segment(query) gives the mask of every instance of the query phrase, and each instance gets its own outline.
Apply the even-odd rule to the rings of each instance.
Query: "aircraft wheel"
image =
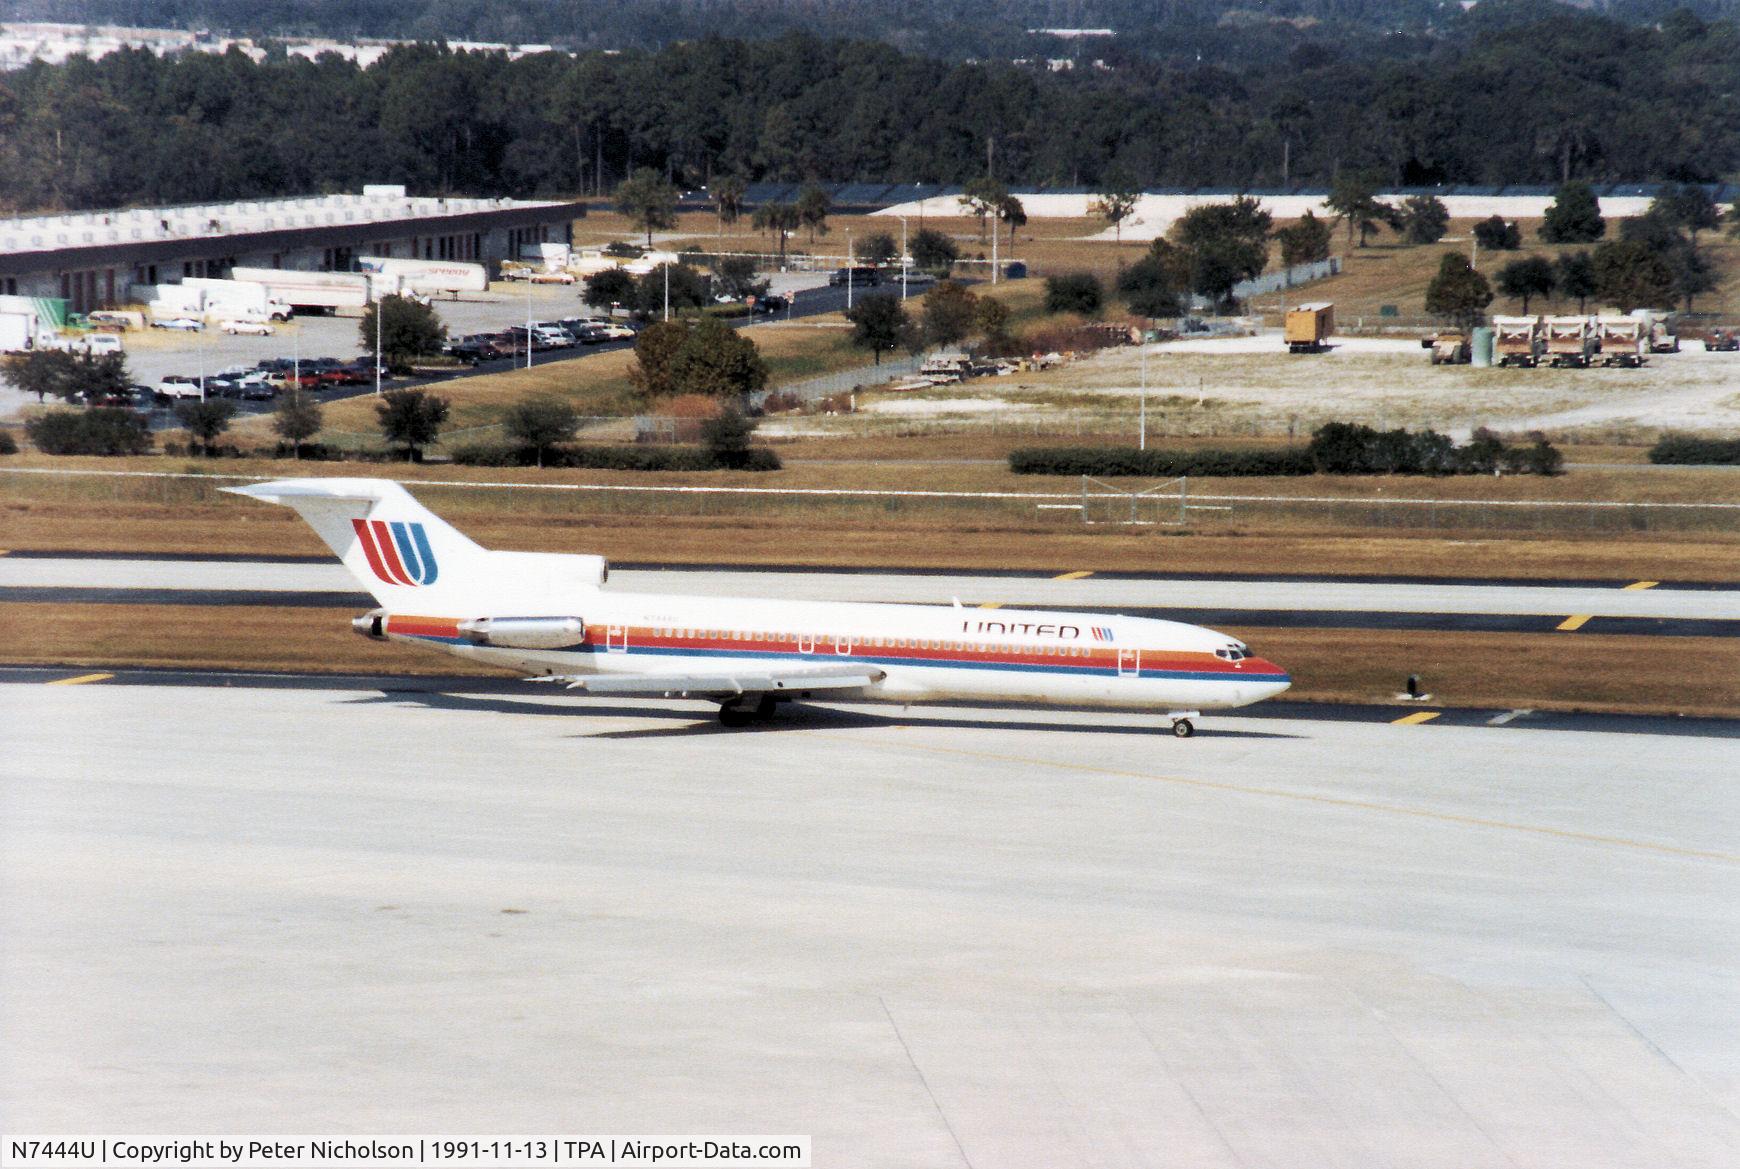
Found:
[[[1190,719],[1179,719],[1173,723],[1171,729],[1174,736],[1182,739],[1191,737],[1194,733],[1194,727]]]
[[[755,716],[754,711],[731,705],[723,705],[719,711],[719,720],[723,726],[731,728],[739,728],[748,725]]]

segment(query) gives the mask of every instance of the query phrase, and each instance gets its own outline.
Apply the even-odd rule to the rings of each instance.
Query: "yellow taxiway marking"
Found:
[[[111,673],[92,673],[77,676],[53,680],[44,684],[51,685],[73,685],[97,682],[109,679],[115,676]]]
[[[1638,581],[1624,586],[1622,591],[1637,591],[1649,589],[1656,586],[1661,582],[1653,581]]]
[[[1393,725],[1419,725],[1440,717],[1441,711],[1418,711],[1391,721]]]
[[[1091,570],[1077,571],[1060,574],[1053,579],[1063,581],[1084,579],[1093,575]]]
[[[1037,759],[1000,753],[907,742],[903,749],[964,757],[1031,768],[1036,765],[1057,770],[1124,779],[1134,779],[1214,791],[1403,816],[1442,823],[1524,833],[1561,840],[1625,848],[1655,854],[1740,865],[1740,854],[1687,848],[1646,841],[1379,802],[1223,782],[1130,771],[1082,763]],[[862,746],[862,738],[825,733],[819,737]]]
[[[1002,606],[1002,602],[986,602],[980,604],[978,607],[982,609],[997,609]]]
[[[1571,615],[1564,620],[1556,627],[1557,631],[1571,632],[1579,629],[1590,620],[1592,615]]]

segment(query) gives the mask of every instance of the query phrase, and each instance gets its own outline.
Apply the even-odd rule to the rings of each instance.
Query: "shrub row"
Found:
[[[1550,476],[1560,474],[1564,456],[1536,431],[1529,447],[1507,447],[1499,437],[1483,427],[1476,430],[1469,444],[1458,446],[1447,436],[1431,430],[1412,433],[1404,429],[1381,432],[1364,425],[1335,422],[1317,428],[1307,449],[1314,467],[1321,473],[1350,475],[1365,474],[1440,475],[1512,473]]]
[[[1316,468],[1303,448],[1183,451],[1104,447],[1018,449],[1010,453],[1010,467],[1015,473],[1085,476],[1144,476],[1159,477],[1200,476],[1209,477],[1310,475]]]
[[[591,446],[551,447],[544,451],[543,466],[550,467],[657,472],[701,471],[725,469],[756,471],[775,471],[782,465],[776,453],[770,449],[757,447],[741,453],[741,458],[727,458],[701,447],[640,445],[626,446]],[[539,462],[535,448],[485,444],[456,448],[451,456],[455,464],[490,467],[533,466]]]
[[[93,408],[82,411],[53,411],[32,419],[26,423],[26,434],[39,451],[52,455],[138,455],[152,450],[153,442],[145,417],[133,411],[120,408]]]
[[[1666,435],[1651,448],[1648,457],[1652,464],[1740,465],[1740,439],[1727,440],[1703,439],[1688,435]]]
[[[1181,451],[1125,448],[1031,448],[1012,451],[1009,465],[1015,473],[1082,476],[1209,477],[1387,474],[1422,475],[1488,474],[1497,473],[1556,475],[1562,471],[1562,454],[1537,433],[1530,446],[1508,447],[1488,430],[1477,430],[1471,442],[1461,447],[1439,432],[1378,431],[1359,424],[1332,423],[1319,428],[1306,448]]]

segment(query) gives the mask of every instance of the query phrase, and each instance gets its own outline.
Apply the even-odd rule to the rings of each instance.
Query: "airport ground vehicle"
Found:
[[[380,606],[352,621],[354,631],[372,639],[421,645],[591,694],[691,697],[717,703],[721,722],[734,727],[771,714],[778,704],[819,695],[903,701],[976,700],[1076,704],[1165,711],[1178,738],[1190,737],[1201,711],[1245,706],[1283,692],[1291,683],[1287,673],[1227,635],[1177,622],[1103,614],[932,606],[656,595],[609,590],[607,562],[599,556],[485,550],[454,529],[391,480],[330,478],[274,481],[222,490],[295,508]]]
[[[1709,352],[1735,352],[1740,351],[1740,331],[1731,330],[1713,329],[1707,336],[1705,342],[1705,349]]]
[[[1431,364],[1436,365],[1470,364],[1471,359],[1471,348],[1469,339],[1465,334],[1458,332],[1442,332],[1422,343],[1431,349]]]

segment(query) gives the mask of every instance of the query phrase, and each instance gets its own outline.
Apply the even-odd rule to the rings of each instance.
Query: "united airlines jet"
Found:
[[[352,622],[355,631],[370,638],[425,646],[591,694],[704,698],[718,704],[721,722],[736,727],[770,715],[778,702],[825,696],[901,701],[982,700],[1165,711],[1175,735],[1188,738],[1201,711],[1243,707],[1287,690],[1290,676],[1230,636],[1182,623],[1093,613],[969,609],[959,606],[825,602],[640,594],[611,590],[606,560],[598,556],[485,550],[425,508],[396,482],[369,479],[317,478],[278,481],[224,490],[296,509],[380,604]]]

